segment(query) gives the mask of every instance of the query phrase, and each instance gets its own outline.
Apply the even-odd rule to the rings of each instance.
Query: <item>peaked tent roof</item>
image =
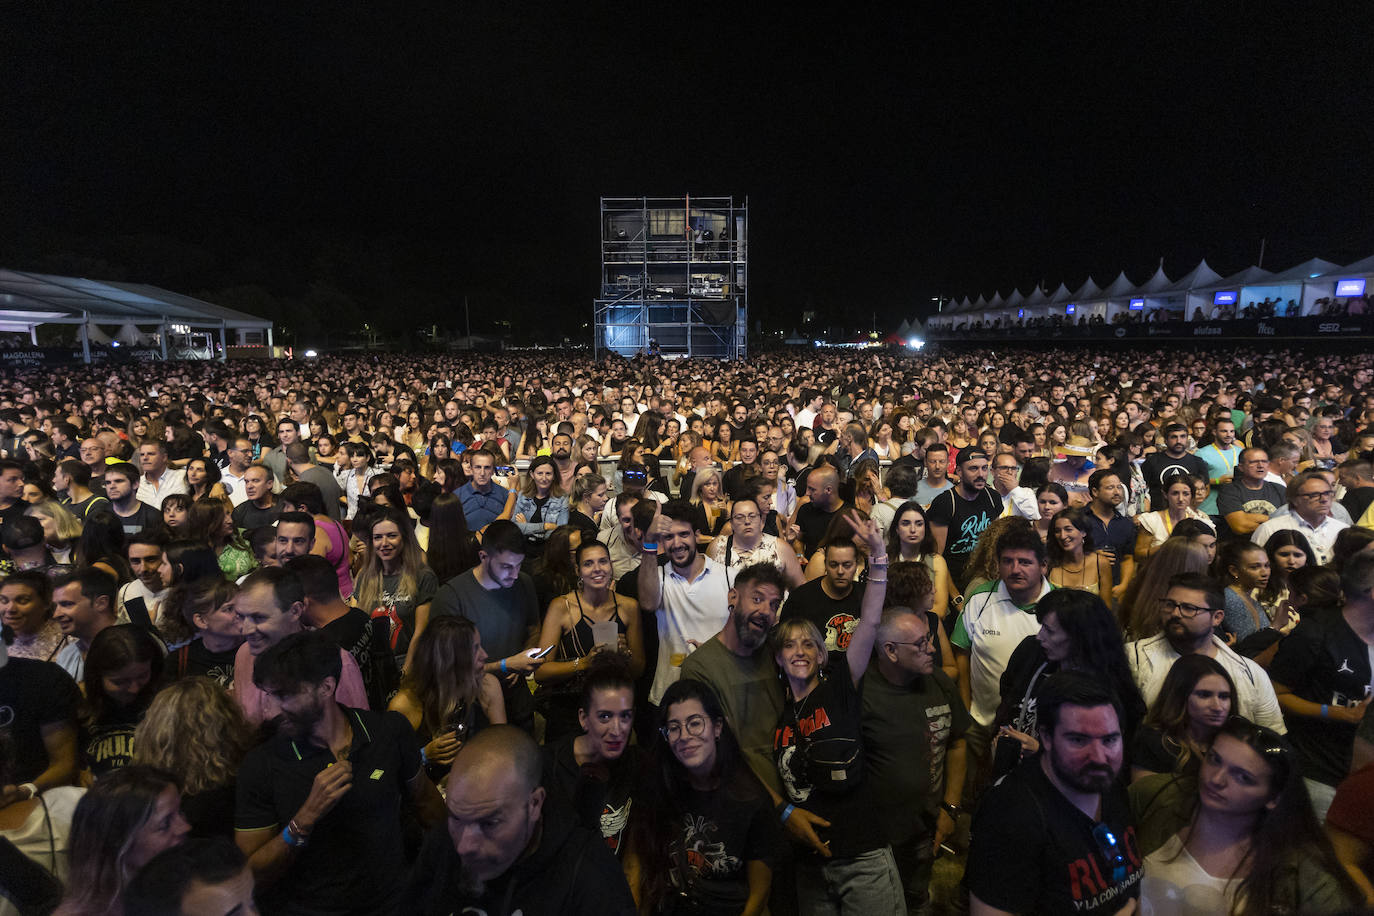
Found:
[[[1068,303],[1072,297],[1071,293],[1063,282],[1062,282],[1048,300],[1050,304]]]
[[[1265,283],[1275,283],[1289,281],[1303,281],[1320,276],[1333,269],[1339,269],[1339,265],[1319,258],[1312,258],[1287,270],[1276,273],[1266,279]]]
[[[1264,281],[1273,276],[1272,273],[1256,266],[1251,266],[1237,273],[1220,280],[1199,288],[1208,290],[1232,287],[1240,287]]]
[[[905,318],[897,328],[896,333],[899,337],[907,335],[910,331],[911,327],[909,323]]]
[[[1096,284],[1090,275],[1085,282],[1073,295],[1074,300],[1090,300],[1101,298],[1102,294],[1102,290]]]
[[[987,306],[989,308],[1001,308],[1004,304],[1004,300],[1000,293],[1001,292],[994,291],[992,298],[988,301]]]
[[[1344,275],[1374,274],[1374,256],[1370,256],[1354,263],[1333,269],[1323,274],[1322,277],[1332,277]]]
[[[1004,307],[1018,307],[1024,303],[1026,297],[1021,293],[1019,289],[1013,289],[1012,293],[1008,296],[1004,303]]]
[[[1135,289],[1135,284],[1130,281],[1123,270],[1102,294],[1109,298],[1121,298],[1125,297]]]
[[[170,321],[182,324],[270,329],[271,321],[149,285],[68,277],[0,269],[0,314],[9,322],[29,321],[35,325],[47,322],[124,324],[128,323],[159,324]]]
[[[1171,282],[1165,273],[1161,263],[1154,275],[1137,289],[1136,292],[1147,294],[1152,294],[1160,292],[1168,288],[1171,284]]]
[[[1193,288],[1203,286],[1220,280],[1222,278],[1203,259],[1193,270],[1173,283],[1167,288],[1166,292],[1185,292]]]
[[[1024,304],[1027,306],[1034,306],[1046,304],[1048,302],[1048,298],[1042,288],[1037,286],[1029,297],[1027,297]]]

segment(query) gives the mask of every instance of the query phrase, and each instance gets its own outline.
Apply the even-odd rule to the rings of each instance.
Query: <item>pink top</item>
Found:
[[[266,695],[253,682],[253,671],[255,658],[250,651],[248,644],[244,643],[238,649],[235,659],[233,692],[250,724],[259,725],[268,718]],[[346,650],[340,649],[342,664],[341,675],[335,698],[340,705],[368,710],[369,705],[364,684],[356,661]]]
[[[349,563],[348,536],[339,522],[318,515],[315,519],[317,527],[327,527],[327,533],[332,546],[324,558],[333,565],[337,574],[340,594],[345,599],[351,598],[353,591],[353,583]]]

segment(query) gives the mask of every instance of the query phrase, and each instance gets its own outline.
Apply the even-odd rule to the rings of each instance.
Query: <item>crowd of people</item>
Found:
[[[0,913],[552,914],[1345,913],[1374,902],[1374,409],[1374,356],[1287,350],[965,350],[766,354],[741,363],[606,359],[556,353],[447,357],[379,355],[286,362],[180,363],[10,374],[0,384]],[[962,869],[957,889],[931,878]]]

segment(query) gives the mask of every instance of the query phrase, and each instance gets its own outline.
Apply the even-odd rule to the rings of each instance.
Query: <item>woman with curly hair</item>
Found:
[[[222,481],[222,471],[215,462],[207,458],[198,456],[188,461],[185,469],[186,479],[190,498],[193,503],[206,499],[227,500],[229,495]]]
[[[236,772],[255,739],[240,709],[225,688],[207,677],[189,677],[173,682],[156,695],[134,733],[134,763],[155,766],[175,774],[181,782],[183,793],[181,806],[193,836],[233,836]]]

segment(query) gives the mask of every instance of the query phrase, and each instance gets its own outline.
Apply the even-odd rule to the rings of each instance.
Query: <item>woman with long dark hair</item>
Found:
[[[189,489],[189,495],[193,503],[203,499],[228,500],[230,497],[222,482],[222,471],[215,462],[205,457],[196,457],[189,460],[185,470],[186,482]]]
[[[391,648],[404,671],[408,667],[410,646],[428,625],[430,605],[440,583],[426,562],[416,540],[412,523],[404,509],[393,507],[374,507],[358,530],[365,532],[363,561],[356,579],[355,597],[357,606],[372,616],[385,616],[391,620]]]
[[[1048,570],[1047,577],[1055,587],[1077,589],[1099,595],[1111,606],[1112,566],[1110,558],[1103,552],[1095,549],[1085,510],[1081,508],[1065,508],[1054,514],[1050,523],[1050,536],[1047,542]]]
[[[994,779],[1006,773],[1025,756],[1038,751],[1036,697],[1045,680],[1056,671],[1071,670],[1085,673],[1111,686],[1121,702],[1124,713],[1122,729],[1127,742],[1145,717],[1146,705],[1134,681],[1114,615],[1098,595],[1072,588],[1050,590],[1038,603],[1035,610],[1041,630],[1023,640],[1013,652],[1000,679],[1002,702],[994,719],[995,733],[994,745],[1002,744],[1009,749],[993,755]]]
[[[1196,778],[1163,774],[1140,780],[1130,787],[1132,806],[1137,816],[1137,841],[1144,858],[1141,898],[1143,912],[1184,912],[1181,906],[1186,899],[1188,912],[1225,913],[1237,916],[1267,916],[1278,913],[1321,914],[1347,912],[1361,900],[1361,894],[1341,865],[1315,815],[1291,747],[1283,736],[1243,718],[1233,717],[1220,729],[1203,757]]]
[[[670,685],[660,701],[659,736],[653,747],[654,761],[642,804],[636,804],[631,814],[627,850],[622,857],[629,886],[642,913],[679,911],[716,916],[757,916],[765,912],[775,863],[783,850],[780,828],[768,795],[747,766],[713,690],[690,678]]]
[[[1181,772],[1198,764],[1217,732],[1230,716],[1243,714],[1233,680],[1226,669],[1213,659],[1204,655],[1190,655],[1179,658],[1170,669],[1144,722],[1129,747],[1133,780],[1155,773]]]
[[[95,782],[75,808],[70,839],[70,871],[66,892],[54,916],[120,916],[124,915],[123,894],[130,880],[154,855],[181,844],[189,834],[189,826],[181,813],[181,788],[174,774],[151,766],[129,765],[111,773]]]
[[[233,523],[231,504],[226,500],[202,499],[192,503],[187,523],[187,537],[210,547],[216,554],[219,566],[226,579],[235,581],[253,570],[256,564],[251,551],[239,535]]]
[[[488,724],[504,724],[507,718],[500,682],[483,668],[488,658],[475,625],[464,617],[444,616],[435,619],[415,640],[412,661],[403,674],[399,690],[388,706],[389,710],[401,713],[409,722],[423,744],[424,758],[431,778],[443,780],[464,740]]]
[[[426,561],[439,583],[443,583],[475,567],[478,562],[478,544],[467,523],[460,499],[452,493],[446,492],[434,497],[429,514],[429,537]]]
[[[906,562],[919,562],[925,566],[934,585],[934,603],[932,609],[942,621],[948,611],[952,592],[952,583],[946,561],[939,553],[933,533],[927,521],[925,511],[917,501],[909,500],[897,508],[888,529],[888,554],[891,563]]]
[[[133,573],[127,561],[125,539],[122,522],[108,506],[102,506],[91,511],[85,519],[80,537],[73,552],[73,562],[78,568],[92,566],[111,574],[121,586],[133,579]]]
[[[615,582],[608,547],[597,539],[581,540],[574,556],[576,583],[569,591],[554,598],[548,606],[538,645],[558,645],[556,657],[545,662],[533,675],[540,688],[546,722],[546,742],[575,732],[578,726],[577,712],[584,672],[602,652],[623,654],[631,676],[638,677],[644,669],[644,653],[641,632],[641,616],[634,600],[615,592]],[[608,636],[612,625],[615,636]]]
[[[163,667],[163,652],[156,639],[147,631],[132,623],[105,628],[93,638],[85,660],[84,679],[84,699],[81,711],[78,743],[82,770],[92,777],[99,777],[130,762],[132,758],[134,733],[159,686]]]

